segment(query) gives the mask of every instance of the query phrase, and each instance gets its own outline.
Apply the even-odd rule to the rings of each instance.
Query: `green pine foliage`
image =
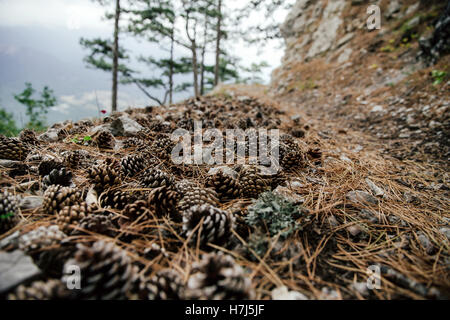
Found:
[[[20,131],[17,127],[13,117],[13,114],[8,112],[2,108],[0,108],[0,134],[7,136],[16,136],[19,132]]]
[[[15,99],[26,107],[26,114],[30,120],[26,125],[26,127],[37,131],[41,131],[45,130],[46,124],[45,125],[46,118],[45,116],[48,112],[49,108],[56,105],[57,101],[53,91],[46,85],[40,93],[40,98],[35,97],[36,90],[33,87],[31,83],[25,83],[25,89],[20,93],[14,96]]]

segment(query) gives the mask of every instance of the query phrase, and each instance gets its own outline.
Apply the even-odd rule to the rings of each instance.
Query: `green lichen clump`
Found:
[[[280,234],[280,237],[285,239],[291,235],[295,230],[301,230],[301,224],[297,221],[302,215],[302,209],[284,198],[274,194],[273,192],[266,192],[261,194],[257,200],[248,208],[248,214],[245,219],[247,224],[253,227],[258,228],[267,229],[271,237]]]

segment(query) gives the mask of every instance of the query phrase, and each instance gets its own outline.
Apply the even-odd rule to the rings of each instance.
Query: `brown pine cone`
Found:
[[[14,292],[8,295],[8,300],[59,300],[67,298],[68,294],[67,289],[64,283],[61,280],[51,279],[47,281],[35,281],[28,286],[24,285],[18,286]]]
[[[93,167],[89,169],[88,173],[88,177],[90,181],[94,186],[95,192],[100,193],[121,182],[121,178],[119,172],[115,170],[115,168],[111,165],[106,164],[102,164]]]
[[[58,185],[53,185],[48,187],[44,194],[43,207],[43,211],[49,214],[55,215],[62,209],[67,206],[70,206],[82,202],[82,196],[81,192],[74,188],[69,187],[65,187]]]
[[[202,188],[198,187],[187,191],[183,196],[178,205],[178,209],[181,213],[186,210],[195,205],[209,204],[213,206],[217,206],[219,202],[217,193],[213,190],[209,188]]]
[[[141,282],[140,291],[139,295],[141,299],[150,300],[179,300],[184,299],[184,284],[182,279],[179,273],[172,269],[165,269],[156,273],[150,280]]]
[[[135,221],[139,219],[139,223],[145,222],[145,220],[149,217],[150,213],[150,208],[148,203],[144,200],[139,200],[132,203],[126,205],[122,213],[123,216],[119,219],[118,223],[120,227],[126,227]]]
[[[70,168],[76,168],[80,165],[82,157],[80,152],[78,151],[69,151],[71,152],[67,152],[64,157],[64,164]]]
[[[109,131],[103,130],[96,134],[95,139],[94,137],[95,142],[99,148],[106,149],[114,149],[115,143],[115,138]]]
[[[255,166],[248,166],[243,168],[242,168],[240,172],[239,179],[241,185],[242,191],[242,196],[248,198],[257,198],[259,194],[270,189],[270,182],[263,178],[259,172],[259,169]]]
[[[51,226],[42,226],[20,236],[18,242],[18,247],[32,257],[35,263],[46,273],[52,276],[57,277],[61,276],[63,269],[63,265],[73,252],[73,247],[71,243],[66,241],[67,235],[59,229],[55,224]]]
[[[102,208],[108,209],[114,209],[121,210],[125,208],[125,206],[136,201],[136,197],[131,193],[126,191],[116,190],[108,190],[101,194],[99,198],[99,203]]]
[[[71,235],[79,235],[84,233],[88,234],[93,233],[105,235],[111,237],[115,237],[117,233],[115,230],[116,228],[112,221],[113,215],[100,211],[102,210],[97,210],[92,213],[81,219],[76,229],[71,232]]]
[[[70,234],[73,228],[79,224],[81,220],[93,212],[94,208],[93,206],[89,206],[86,202],[82,202],[82,203],[64,207],[57,215],[56,223],[64,233]]]
[[[187,286],[186,293],[188,299],[207,300],[238,300],[251,299],[255,296],[252,288],[250,279],[246,277],[242,269],[234,260],[231,256],[219,252],[217,253],[211,253],[203,256],[201,262],[194,263],[192,273],[189,278]]]
[[[42,183],[45,188],[47,188],[51,185],[53,185],[70,186],[72,182],[72,172],[63,166],[61,169],[54,169],[47,175],[43,177]]]
[[[121,159],[121,167],[123,175],[131,177],[139,173],[145,169],[147,165],[147,163],[146,158],[140,155],[131,155],[125,157]]]
[[[29,150],[19,139],[15,138],[10,138],[0,135],[0,159],[4,159],[21,161],[25,160],[26,157],[29,152]]]
[[[180,195],[173,186],[167,187],[169,186],[162,186],[151,191],[151,192],[148,198],[148,204],[153,207],[157,216],[162,216],[168,214],[175,214],[175,217],[177,212],[176,208],[178,203],[180,199]]]
[[[198,242],[201,247],[206,248],[208,243],[219,245],[223,245],[229,239],[232,229],[234,229],[234,223],[235,219],[231,213],[217,208],[207,204],[199,206],[194,206],[184,212],[183,213],[183,233],[186,238],[190,238],[191,243],[196,246]],[[201,237],[198,239],[199,232]],[[201,226],[197,228],[200,222]]]
[[[131,261],[126,252],[112,243],[101,241],[96,242],[91,246],[86,246],[78,243],[76,255],[65,264],[66,270],[73,265],[80,267],[81,277],[80,290],[71,290],[71,294],[70,298],[76,299],[113,300],[121,300],[126,298],[134,280],[133,269]],[[65,275],[62,279],[65,283],[70,275]]]
[[[141,185],[146,188],[156,188],[164,186],[169,186],[173,185],[174,181],[174,180],[173,176],[157,168],[150,168],[144,171],[143,171],[139,180]]]
[[[20,132],[19,136],[19,140],[26,145],[30,147],[36,146],[40,145],[40,143],[37,139],[34,131],[30,129],[24,129]]]
[[[18,224],[19,220],[19,208],[17,199],[15,195],[11,193],[7,190],[4,190],[0,195],[0,235],[8,231],[13,228]]]
[[[217,173],[208,177],[206,185],[212,188],[216,191],[219,196],[221,200],[227,200],[239,198],[241,195],[241,186],[239,181],[230,175],[227,174],[222,171],[218,171]]]
[[[57,160],[53,159],[45,159],[41,161],[38,167],[39,175],[44,177],[45,176],[49,174],[53,169],[59,170],[64,167],[64,164],[61,162]]]

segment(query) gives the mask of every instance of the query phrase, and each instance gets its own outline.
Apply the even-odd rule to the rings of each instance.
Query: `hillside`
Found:
[[[10,299],[321,299],[450,299],[449,267],[450,214],[449,195],[449,103],[448,54],[440,50],[437,31],[441,22],[449,23],[442,1],[379,1],[383,17],[381,30],[368,31],[365,26],[367,1],[314,1],[298,0],[282,27],[286,51],[281,67],[274,71],[271,85],[222,85],[206,96],[190,99],[171,106],[129,110],[98,119],[59,123],[37,138],[32,131],[25,131],[16,139],[0,137],[1,179],[0,230],[0,297]],[[252,154],[245,154],[245,164],[234,161],[226,165],[208,162],[220,154],[222,161],[228,153],[239,153],[239,144],[230,146],[219,140],[229,129],[235,143],[238,130],[258,129],[279,130],[278,158],[279,170],[274,173],[260,167],[262,148],[254,156],[259,162],[251,164]],[[174,151],[179,140],[170,137],[177,128],[192,142],[201,133],[204,141],[208,141],[206,131],[218,142],[200,150],[202,163],[174,163]],[[69,290],[67,269],[75,266],[81,270],[81,290]],[[18,259],[32,273],[17,272],[7,264]],[[420,56],[419,39],[432,47],[432,55]],[[249,135],[245,149],[251,149],[253,135]],[[195,152],[197,146],[189,144],[184,150]],[[260,146],[264,131],[255,135]],[[198,131],[196,121],[200,121],[204,131]]]

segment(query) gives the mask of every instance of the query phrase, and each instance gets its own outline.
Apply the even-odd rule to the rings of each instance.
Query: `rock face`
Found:
[[[281,27],[281,32],[286,41],[287,49],[284,60],[289,61],[293,59],[311,59],[327,51],[337,44],[339,29],[342,26],[343,20],[341,16],[348,1],[342,0],[328,1],[328,5],[326,1],[298,0],[289,14]]]

